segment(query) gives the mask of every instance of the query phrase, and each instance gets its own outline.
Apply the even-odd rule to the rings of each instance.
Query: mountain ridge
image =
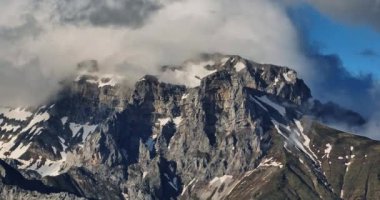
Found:
[[[374,200],[378,194],[379,182],[368,175],[376,172],[376,166],[380,161],[373,156],[378,150],[379,142],[344,134],[320,124],[316,119],[334,119],[338,120],[349,113],[348,123],[364,123],[362,117],[358,114],[330,104],[324,104],[312,99],[311,91],[291,68],[260,64],[235,56],[216,56],[215,60],[201,61],[195,64],[190,61],[181,66],[167,66],[162,68],[165,73],[159,77],[148,75],[136,82],[134,88],[126,88],[117,76],[98,77],[96,61],[80,63],[81,73],[72,80],[66,80],[62,90],[55,101],[34,111],[20,108],[4,110],[1,115],[0,158],[21,172],[26,178],[40,180],[47,186],[61,188],[60,192],[75,194],[78,198],[103,199],[258,199],[278,198],[299,199],[352,199],[361,197]],[[360,189],[352,188],[352,177],[364,173],[367,181],[361,181]],[[161,82],[170,76],[182,78],[189,86]],[[368,162],[367,173],[358,171],[360,166],[350,166],[360,161]],[[325,111],[332,108],[337,109],[333,114]],[[369,156],[371,147],[375,153]],[[271,178],[268,183],[266,176]]]

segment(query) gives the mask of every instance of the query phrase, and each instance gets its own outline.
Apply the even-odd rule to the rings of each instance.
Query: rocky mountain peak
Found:
[[[0,158],[6,160],[6,164],[0,163],[0,175],[4,176],[2,165],[20,172],[20,181],[34,180],[50,189],[53,194],[70,199],[82,198],[95,199],[287,199],[337,199],[354,195],[349,178],[363,173],[357,167],[364,167],[370,173],[378,173],[371,166],[378,164],[380,159],[368,158],[380,149],[378,143],[336,131],[321,124],[314,118],[339,119],[341,115],[349,113],[351,122],[359,118],[352,112],[348,112],[334,104],[310,103],[311,91],[291,68],[256,63],[237,56],[215,55],[204,56],[200,59],[190,60],[178,66],[164,66],[159,76],[145,75],[131,88],[113,80],[102,80],[107,76],[99,71],[96,61],[83,62],[76,78],[67,82],[57,98],[49,104],[36,109],[0,109]],[[2,192],[8,200],[14,188],[29,196],[28,190],[32,190],[43,198],[51,198],[47,194],[15,184],[11,185],[0,177]],[[359,190],[367,197],[376,196],[376,190]],[[376,180],[367,181],[368,188],[378,188]],[[330,115],[327,111],[333,109],[335,113]]]
[[[166,66],[162,67],[163,73],[159,76],[160,80],[171,82],[175,84],[182,84],[191,87],[196,87],[201,85],[201,81],[207,77],[211,76],[215,78],[215,74],[225,73],[234,74],[235,79],[240,81],[241,86],[259,90],[265,92],[278,96],[300,105],[306,102],[311,98],[311,94],[310,90],[306,85],[303,80],[297,77],[297,72],[289,68],[266,64],[260,64],[237,56],[229,55],[212,54],[210,55],[204,55],[199,58],[186,61],[181,65],[177,66]]]

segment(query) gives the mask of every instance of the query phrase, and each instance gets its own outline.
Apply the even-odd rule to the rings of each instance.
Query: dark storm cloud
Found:
[[[59,86],[55,79],[50,79],[44,75],[38,66],[38,60],[34,60],[31,62],[26,64],[27,67],[18,68],[14,67],[11,63],[0,61],[0,93],[1,97],[0,106],[16,106],[25,105],[25,101],[30,105],[37,105],[42,103],[46,100],[52,96]]]
[[[380,135],[377,130],[380,130],[380,88],[378,80],[371,74],[365,74],[355,75],[351,73],[346,69],[338,55],[334,54],[323,54],[320,48],[320,44],[311,42],[307,28],[308,26],[293,8],[295,7],[289,7],[288,12],[289,16],[292,20],[298,32],[299,44],[302,50],[309,61],[309,65],[304,67],[303,74],[315,98],[327,102],[331,101],[336,103],[343,107],[359,113],[367,120],[367,123],[360,127],[352,127],[352,124],[345,124],[341,122],[331,121],[327,124],[342,130],[352,132],[375,139],[380,139]],[[377,52],[369,51],[363,51],[360,53],[373,56]],[[336,5],[331,0],[331,5]]]
[[[309,47],[308,51],[308,57],[311,62],[310,74],[313,74],[307,81],[313,92],[314,97],[325,102],[333,101],[342,107],[360,113],[367,122],[361,126],[356,126],[348,122],[332,120],[327,122],[327,124],[338,129],[368,137],[374,139],[380,140],[380,133],[377,131],[380,130],[380,105],[379,101],[380,97],[380,88],[378,80],[375,79],[372,74],[354,75],[347,71],[343,65],[341,59],[336,55],[327,55],[320,53],[316,48]],[[342,119],[346,117],[348,116],[342,116]]]
[[[347,108],[352,109],[367,116],[372,114],[376,98],[373,97],[372,92],[376,85],[375,81],[371,74],[356,76],[353,75],[344,68],[340,59],[337,55],[324,55],[317,52],[310,53],[308,57],[312,60],[313,70],[315,74],[311,82],[315,96],[320,99],[326,101],[334,101]]]
[[[368,25],[374,28],[375,30],[380,31],[380,0],[305,0],[311,3],[321,11],[337,19],[344,21],[348,23],[363,24]]]
[[[375,51],[372,49],[370,49],[366,48],[368,49],[363,49],[363,50],[359,52],[359,55],[366,57],[379,57],[379,54]]]
[[[57,2],[57,8],[61,22],[78,24],[87,23],[96,26],[122,26],[139,27],[143,25],[150,15],[161,8],[159,1],[155,0],[84,0],[80,1],[74,0],[63,0]]]
[[[337,54],[323,54],[321,50],[321,44],[318,43],[310,39],[308,27],[309,27],[308,22],[304,20],[295,7],[289,7],[288,14],[297,30],[299,39],[298,42],[302,51],[309,60],[309,65],[304,67],[304,77],[306,77],[306,81],[312,89],[313,96],[324,101],[333,101],[345,107],[361,113],[366,116],[371,115],[374,111],[373,107],[380,96],[374,96],[373,92],[377,87],[377,80],[373,78],[373,74],[366,74],[354,75],[348,71]]]
[[[41,27],[33,16],[27,15],[29,16],[25,16],[25,22],[20,25],[12,27],[0,27],[0,38],[1,40],[12,41],[21,39],[25,37],[35,37],[41,33],[43,31]]]

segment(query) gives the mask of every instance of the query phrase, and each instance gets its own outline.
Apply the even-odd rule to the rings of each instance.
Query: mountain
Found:
[[[327,120],[361,126],[366,121],[358,114],[340,107],[333,103],[324,104],[312,98],[310,88],[297,76],[297,72],[286,67],[256,63],[237,56],[212,55],[196,60],[190,60],[179,66],[163,66],[159,76],[146,75],[130,87],[122,76],[100,73],[96,61],[86,61],[78,64],[78,74],[61,82],[62,88],[57,97],[43,106],[23,108],[0,108],[0,151],[1,199],[377,199],[380,195],[380,143],[363,137],[342,132],[324,125]]]

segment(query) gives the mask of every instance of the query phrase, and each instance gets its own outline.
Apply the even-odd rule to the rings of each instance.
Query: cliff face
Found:
[[[351,122],[363,123],[360,115],[331,104],[324,104],[311,100],[311,92],[295,71],[285,67],[258,64],[236,56],[220,56],[207,61],[186,63],[181,66],[167,66],[162,69],[170,75],[181,76],[188,73],[190,77],[183,77],[191,83],[186,86],[166,83],[153,76],[146,76],[139,80],[132,89],[125,86],[120,76],[100,74],[94,61],[79,64],[79,75],[65,82],[58,98],[48,105],[37,108],[3,108],[0,115],[0,156],[13,171],[19,170],[22,182],[39,181],[40,186],[52,189],[45,192],[2,181],[3,199],[33,199],[36,195],[41,199],[74,199],[78,198],[99,199],[340,199],[377,199],[380,186],[378,176],[380,147],[378,142],[340,132],[322,125],[315,119],[329,119],[340,120],[342,115],[349,113]],[[331,107],[337,112],[332,113],[326,112]]]

